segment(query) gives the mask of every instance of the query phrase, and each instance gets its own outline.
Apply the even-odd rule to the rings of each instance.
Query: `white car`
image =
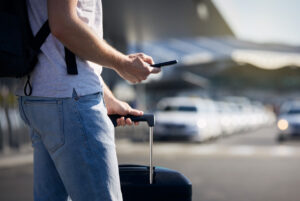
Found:
[[[220,120],[220,124],[223,132],[225,135],[230,135],[235,133],[241,130],[240,116],[240,112],[237,105],[233,103],[227,102],[217,102],[219,115]]]
[[[266,108],[262,104],[258,102],[254,102],[250,104],[250,102],[235,102],[223,101],[219,101],[215,103],[217,103],[218,107],[220,121],[223,132],[225,135],[229,135],[240,132],[256,129],[263,126],[271,125],[275,121],[274,115],[271,111]]]
[[[156,123],[154,136],[157,138],[176,138],[187,139],[201,142],[209,139],[218,137],[222,132],[218,116],[216,104],[212,100],[199,98],[177,97],[172,98],[165,98],[161,100],[158,104],[158,110],[155,115],[156,117]]]

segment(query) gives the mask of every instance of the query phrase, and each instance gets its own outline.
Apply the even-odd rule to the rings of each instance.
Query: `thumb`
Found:
[[[154,67],[150,67],[150,73],[152,73],[156,74],[160,72],[161,72],[161,68]]]
[[[132,108],[130,109],[128,114],[136,116],[140,116],[143,115],[143,111],[142,111],[135,109]]]

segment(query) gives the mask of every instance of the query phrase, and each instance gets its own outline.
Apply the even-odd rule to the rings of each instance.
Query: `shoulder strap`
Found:
[[[38,32],[33,39],[31,46],[31,49],[34,53],[34,55],[32,59],[35,59],[36,56],[40,50],[40,49],[42,45],[45,41],[49,35],[51,31],[50,29],[48,19],[42,26]],[[75,75],[79,74],[78,73],[76,61],[76,58],[73,52],[72,52],[65,47],[65,58],[67,69],[68,74]],[[24,92],[26,96],[30,96],[32,93],[32,87],[30,84],[30,76],[28,76],[27,79],[27,81],[24,88]],[[35,62],[30,61],[34,64],[32,65],[35,65]]]
[[[45,41],[46,39],[49,35],[51,31],[50,32],[50,28],[49,26],[48,19],[42,26],[35,36],[31,45],[31,47],[34,51],[39,52],[42,45]]]
[[[67,73],[71,75],[77,75],[78,73],[77,67],[75,54],[65,47],[64,50],[65,48],[65,59],[67,67]]]
[[[32,47],[34,51],[38,52],[43,44],[50,33],[51,32],[50,29],[48,19],[43,25],[36,35],[33,40]],[[76,62],[76,58],[73,52],[72,52],[68,49],[65,46],[65,58],[67,69],[68,74],[74,75],[78,74],[77,66]]]

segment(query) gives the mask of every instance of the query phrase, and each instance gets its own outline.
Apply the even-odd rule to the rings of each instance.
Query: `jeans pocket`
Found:
[[[92,100],[99,100],[101,98],[102,94],[102,92],[98,92],[96,93],[82,96],[74,97],[72,98],[75,99],[76,101],[83,102],[84,102]]]
[[[55,100],[28,100],[24,101],[24,111],[26,115],[31,127],[39,134],[45,146],[49,152],[53,153],[57,150],[64,144],[65,140],[63,129],[63,120],[62,101],[53,99]]]

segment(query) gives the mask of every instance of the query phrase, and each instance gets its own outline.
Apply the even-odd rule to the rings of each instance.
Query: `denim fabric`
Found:
[[[55,98],[33,97],[19,97],[19,105],[21,117],[31,128],[31,137],[34,150],[34,201],[66,201],[69,195],[73,201],[122,201],[118,168],[114,137],[114,129],[112,124],[108,117],[101,92],[95,94],[78,97],[75,91],[72,98]]]

